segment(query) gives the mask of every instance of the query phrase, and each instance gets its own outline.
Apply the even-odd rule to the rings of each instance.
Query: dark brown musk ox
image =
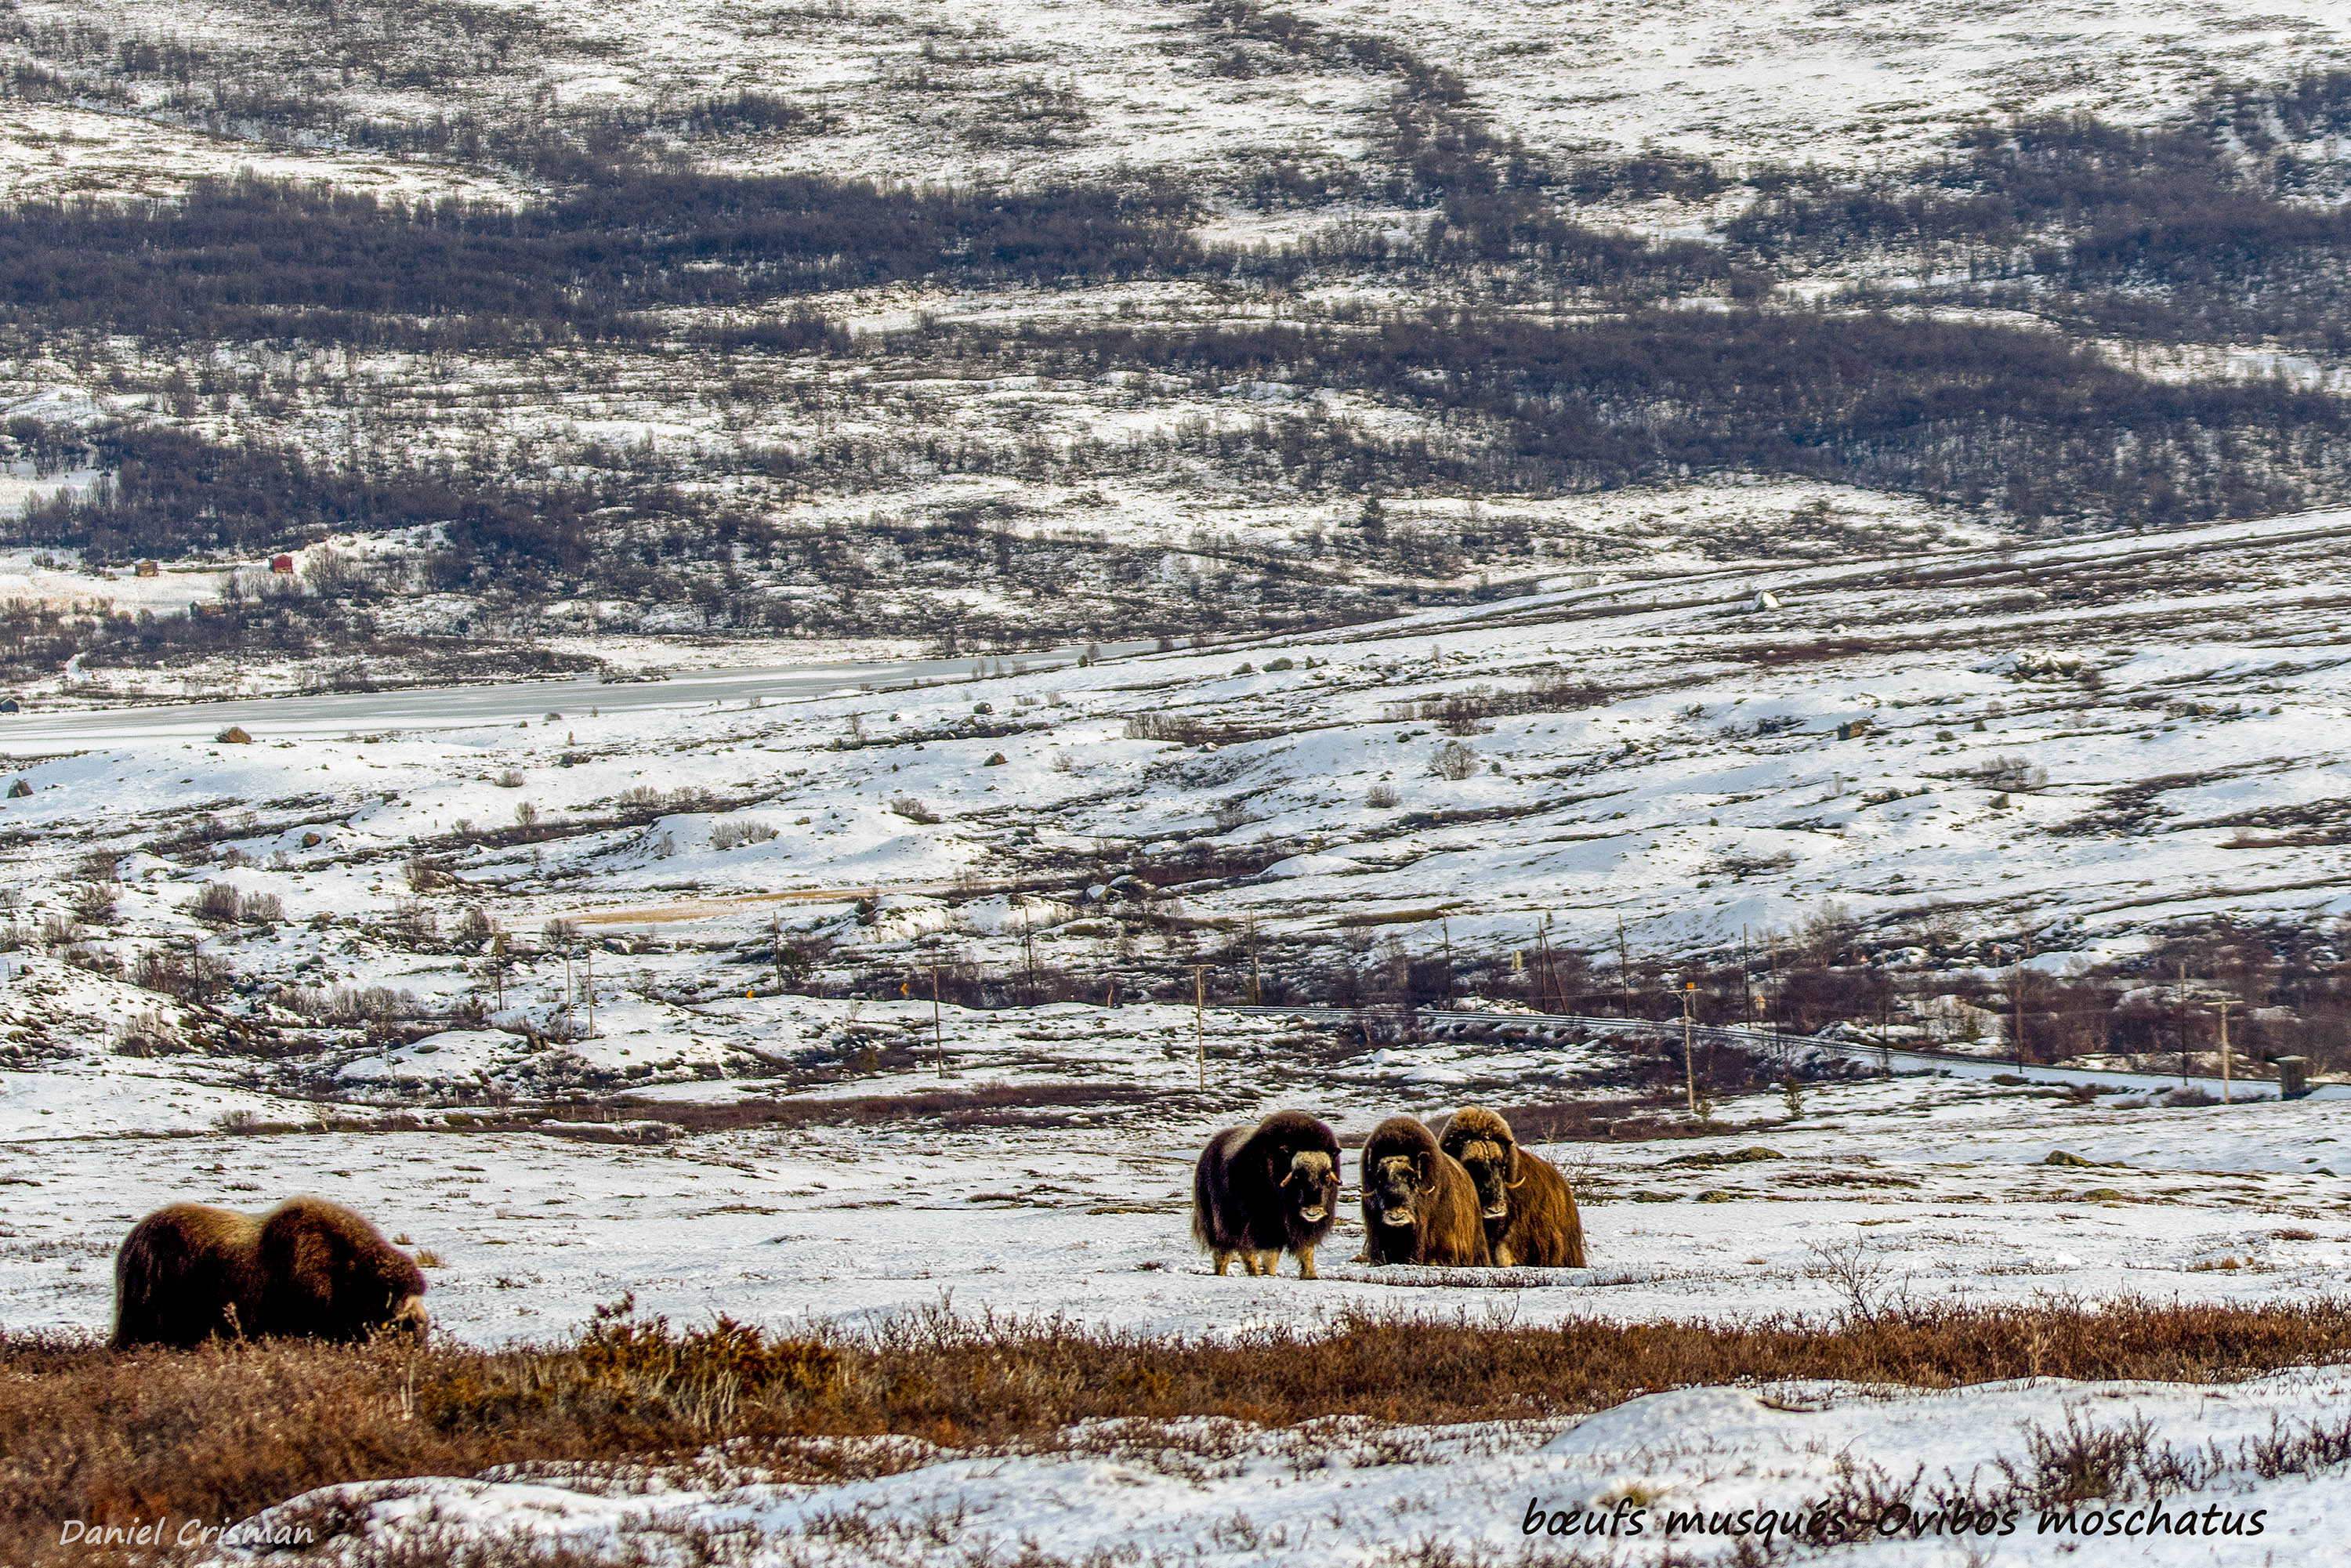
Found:
[[[1211,1251],[1219,1276],[1237,1254],[1249,1275],[1273,1275],[1284,1249],[1297,1255],[1301,1279],[1318,1278],[1313,1252],[1335,1227],[1340,1152],[1335,1134],[1324,1123],[1302,1112],[1281,1110],[1251,1127],[1233,1127],[1213,1135],[1196,1162],[1194,1185],[1193,1233],[1202,1247]]]
[[[358,1214],[325,1199],[296,1197],[262,1216],[186,1203],[160,1208],[135,1226],[116,1254],[115,1350],[148,1345],[184,1348],[218,1337],[298,1337],[354,1343],[383,1330],[423,1335],[428,1324],[422,1299],[427,1284],[416,1263]]]
[[[1400,1115],[1388,1118],[1374,1130],[1361,1155],[1362,1211],[1367,1232],[1366,1258],[1372,1264],[1407,1263],[1438,1266],[1485,1266],[1490,1258],[1474,1184],[1458,1162],[1443,1151],[1433,1133],[1416,1118]]]
[[[1493,1262],[1497,1267],[1584,1267],[1585,1252],[1579,1215],[1569,1184],[1549,1162],[1519,1147],[1506,1120],[1492,1111],[1472,1105],[1456,1113],[1446,1124],[1439,1145],[1462,1165],[1476,1188]]]

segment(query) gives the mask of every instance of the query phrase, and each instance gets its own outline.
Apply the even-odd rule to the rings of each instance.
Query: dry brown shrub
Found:
[[[1217,1343],[1093,1333],[1065,1323],[985,1323],[938,1312],[902,1320],[861,1339],[777,1339],[730,1321],[687,1332],[613,1307],[569,1343],[490,1352],[453,1345],[264,1343],[117,1355],[89,1341],[32,1335],[0,1342],[0,1556],[15,1568],[128,1563],[128,1554],[58,1544],[61,1521],[126,1524],[135,1518],[233,1520],[327,1483],[423,1475],[468,1475],[505,1463],[679,1464],[723,1441],[729,1461],[814,1479],[883,1462],[825,1439],[893,1432],[954,1446],[1061,1445],[1079,1420],[1211,1416],[1278,1426],[1345,1413],[1389,1423],[1433,1424],[1587,1412],[1677,1385],[1824,1378],[1940,1388],[2028,1375],[2219,1383],[2351,1354],[2351,1300],[2289,1304],[1895,1305],[1862,1321],[1622,1324],[1592,1318],[1534,1329],[1407,1316],[1345,1318],[1326,1333],[1278,1329]],[[2299,1453],[2277,1459],[2280,1469],[2317,1461]]]

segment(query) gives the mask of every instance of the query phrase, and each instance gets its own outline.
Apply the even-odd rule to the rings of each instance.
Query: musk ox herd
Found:
[[[425,1281],[416,1262],[354,1211],[318,1197],[296,1197],[260,1216],[191,1204],[172,1204],[139,1222],[116,1255],[114,1349],[192,1347],[212,1338],[287,1337],[356,1343],[381,1332],[423,1334]],[[1543,1159],[1519,1147],[1505,1119],[1473,1106],[1456,1113],[1436,1131],[1411,1116],[1390,1116],[1373,1132],[1359,1155],[1365,1262],[1467,1267],[1583,1267],[1585,1253],[1577,1209],[1567,1182]],[[1222,1276],[1237,1256],[1249,1275],[1273,1275],[1283,1251],[1297,1257],[1301,1277],[1316,1279],[1315,1250],[1335,1229],[1342,1174],[1341,1145],[1330,1126],[1302,1111],[1280,1111],[1252,1127],[1232,1127],[1212,1137],[1196,1165],[1192,1231]]]
[[[1507,1122],[1490,1110],[1471,1106],[1456,1113],[1437,1131],[1410,1116],[1391,1116],[1374,1129],[1359,1155],[1361,1206],[1366,1236],[1362,1261],[1459,1267],[1582,1267],[1586,1262],[1579,1216],[1568,1183],[1547,1161],[1519,1147]],[[1335,1228],[1341,1158],[1337,1138],[1329,1125],[1304,1113],[1282,1110],[1252,1127],[1230,1128],[1211,1137],[1194,1171],[1193,1230],[1221,1276],[1237,1255],[1249,1275],[1271,1275],[1283,1250],[1296,1255],[1301,1278],[1317,1278],[1314,1252]]]

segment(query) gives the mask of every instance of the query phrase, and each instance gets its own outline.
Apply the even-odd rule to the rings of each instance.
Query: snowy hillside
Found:
[[[0,1558],[131,1563],[140,1542],[69,1536],[167,1514],[348,1568],[1325,1562],[1391,1568],[1766,1561],[2059,1562],[2318,1563],[2335,1550],[2351,1204],[2351,78],[2342,5],[1636,5],[1628,0],[942,0],[909,6],[446,0],[19,0],[0,5]],[[434,1343],[106,1351],[115,1245],[139,1217],[180,1200],[256,1211],[300,1192],[357,1207],[425,1272]],[[1572,1183],[1590,1251],[1580,1269],[1372,1267],[1358,1200],[1376,1124],[1489,1107]],[[1289,1106],[1327,1118],[1343,1144],[1340,1220],[1313,1279],[1217,1275],[1189,1232],[1193,1162],[1208,1136]]]

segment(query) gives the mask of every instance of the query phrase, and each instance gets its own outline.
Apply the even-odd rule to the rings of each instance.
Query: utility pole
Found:
[[[1446,982],[1447,1000],[1451,999],[1453,993],[1453,967],[1454,958],[1449,937],[1449,917],[1440,915],[1440,923],[1447,969]]]
[[[1537,929],[1538,947],[1544,977],[1538,983],[1538,998],[1542,1005],[1549,1006],[1550,993],[1555,977],[1547,942],[1549,917],[1547,913],[1539,921]],[[1562,988],[1560,1012],[1564,1013],[1563,988]]]
[[[1693,1008],[1696,988],[1695,981],[1686,981],[1682,998],[1685,1029],[1685,1049],[1686,1080],[1689,1109],[1694,1115],[1698,1113],[1698,1107],[1695,1083],[1694,1026]]]
[[[574,1011],[576,994],[573,973],[571,945],[567,942],[564,951],[566,982],[565,1018],[567,1040],[576,1040],[578,1037]]]
[[[2217,1003],[2221,1069],[2222,1093],[2223,1103],[2229,1103],[2231,1098],[2231,1051],[2228,1030],[2228,1009],[2232,1004],[2232,998],[2222,998]]]
[[[2178,965],[2178,981],[2175,990],[2175,1023],[2179,1043],[2179,1059],[2182,1087],[2188,1086],[2189,1073],[2189,1063],[2188,1045],[2185,976],[2185,964],[2183,959]]]
[[[1628,946],[1623,920],[1620,914],[1616,918],[1620,967],[1620,988],[1622,996],[1622,1014],[1628,1019],[1633,1016],[1632,1010]]]
[[[1033,921],[1024,911],[1022,925],[1022,936],[1027,973],[1026,987],[1029,1003],[1033,1007],[1037,1000],[1037,970],[1033,942]]]
[[[581,950],[585,973],[585,986],[588,1031],[588,1038],[594,1039],[596,1034],[595,1022],[595,997],[592,970],[592,945],[585,945]]]
[[[1257,920],[1253,913],[1246,916],[1246,932],[1249,948],[1250,963],[1249,1001],[1251,1006],[1262,1005]]]
[[[1205,1039],[1204,1034],[1205,990],[1205,966],[1196,964],[1193,967],[1196,984],[1196,1058],[1197,1065],[1200,1089],[1206,1090]]]
[[[504,931],[494,933],[491,945],[491,962],[496,988],[497,1011],[504,1011],[503,980],[507,963],[507,937]]]
[[[2022,1002],[2022,994],[2023,954],[2021,947],[2018,959],[2012,967],[2011,979],[2012,1046],[2017,1068],[2022,1071],[2025,1062]]]
[[[944,1081],[946,1074],[940,997],[941,988],[940,967],[935,962],[933,966],[935,1038],[937,1076]]]
[[[1751,1029],[1754,1022],[1752,1003],[1751,973],[1748,926],[1743,924],[1741,934],[1741,976],[1740,988],[1742,1006],[1742,1025]]]

